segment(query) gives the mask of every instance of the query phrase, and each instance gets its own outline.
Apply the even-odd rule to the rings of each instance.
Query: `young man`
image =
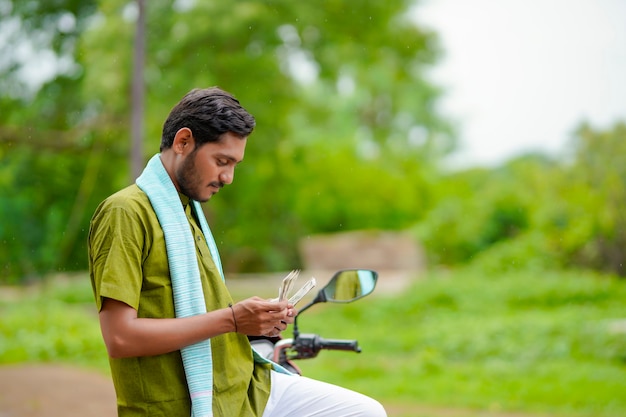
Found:
[[[232,95],[218,88],[192,90],[175,106],[164,124],[160,152],[151,159],[136,183],[110,196],[97,209],[91,222],[89,237],[90,272],[104,341],[108,351],[120,417],[137,416],[197,417],[214,415],[227,417],[330,416],[387,416],[378,402],[355,392],[304,377],[289,375],[277,366],[261,359],[251,348],[247,335],[276,336],[290,324],[297,311],[286,302],[270,301],[255,297],[234,303],[225,285],[218,252],[199,204],[207,201],[225,185],[233,182],[235,166],[243,160],[246,142],[255,125],[255,120]]]

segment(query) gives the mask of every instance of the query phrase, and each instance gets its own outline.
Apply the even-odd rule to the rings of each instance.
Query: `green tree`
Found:
[[[606,130],[598,130],[585,123],[580,125],[572,141],[571,152],[560,160],[555,160],[539,155],[521,156],[492,169],[470,169],[448,175],[438,182],[432,210],[415,226],[416,234],[426,247],[430,261],[435,264],[454,265],[469,263],[484,272],[499,274],[511,270],[542,270],[559,267],[572,268],[587,268],[625,276],[626,216],[623,209],[626,203],[626,126],[621,122]]]
[[[406,15],[413,2],[406,0],[352,2],[336,0],[313,4],[282,1],[229,1],[215,2],[147,1],[146,16],[146,91],[144,160],[157,151],[162,123],[172,105],[191,88],[216,85],[233,92],[255,116],[259,127],[249,141],[245,163],[237,170],[237,187],[226,189],[205,208],[229,270],[274,269],[298,266],[297,240],[306,234],[360,228],[404,228],[422,216],[430,203],[432,183],[440,157],[453,148],[450,129],[434,108],[439,91],[427,81],[424,72],[437,60],[436,36],[416,26]],[[134,0],[113,0],[99,3],[68,1],[14,3],[10,14],[25,21],[51,22],[71,13],[76,23],[68,46],[58,49],[72,58],[72,71],[61,72],[28,99],[27,94],[4,94],[0,106],[15,109],[3,115],[0,179],[3,189],[3,210],[16,218],[15,225],[3,225],[0,235],[3,242],[18,242],[0,254],[0,260],[13,277],[31,270],[35,275],[56,269],[78,269],[86,267],[85,243],[89,218],[99,200],[128,183],[130,142],[130,107],[132,46],[138,10]],[[25,128],[32,132],[26,146],[20,137]],[[25,232],[25,225],[49,236]],[[11,84],[11,76],[4,72],[2,82]],[[18,147],[22,157],[13,157]]]
[[[0,19],[3,23],[3,40],[0,44],[3,60],[0,66],[0,178],[0,214],[2,221],[0,228],[0,263],[5,281],[13,281],[27,277],[38,277],[42,272],[59,269],[76,269],[84,266],[83,240],[90,189],[84,175],[88,162],[92,162],[88,130],[83,117],[85,110],[80,91],[83,68],[74,60],[76,43],[96,8],[96,1],[5,1],[0,1]]]
[[[440,180],[437,184],[436,202],[430,212],[415,226],[416,234],[426,247],[431,263],[450,265],[466,263],[495,245],[515,239],[530,230],[533,206],[540,184],[532,173],[544,170],[545,163],[541,157],[526,156],[508,162],[499,167],[491,169],[475,168],[452,173]]]
[[[559,191],[559,197],[568,202],[553,214],[553,232],[559,236],[560,247],[570,264],[606,271],[626,276],[626,214],[623,209],[626,205],[626,125],[622,122],[618,122],[610,129],[598,130],[586,123],[581,124],[576,133],[573,143],[572,163],[568,167],[566,176]]]
[[[161,2],[148,4],[146,80],[147,154],[156,151],[161,124],[172,104],[193,86],[219,85],[235,94],[257,118],[258,126],[249,143],[245,163],[238,169],[236,190],[225,190],[205,208],[221,243],[222,252],[234,270],[249,267],[272,269],[290,267],[298,262],[295,242],[302,234],[368,227],[404,228],[422,214],[428,180],[440,157],[452,148],[450,130],[433,108],[439,92],[424,79],[423,71],[435,62],[434,35],[419,29],[406,17],[409,1],[365,2],[358,6],[346,1],[328,1],[321,5],[277,1],[198,2],[185,9],[178,3]],[[120,45],[131,45],[133,19],[127,2],[117,1],[102,8],[99,23],[83,38],[82,49],[88,68],[87,81],[95,97],[109,97],[102,109],[118,120],[128,111],[125,92],[129,91],[129,54],[120,54]]]
[[[3,58],[0,68],[0,90],[4,99],[11,97],[30,97],[44,83],[54,78],[57,74],[74,75],[80,70],[74,63],[75,44],[97,7],[97,0],[60,0],[42,1],[0,0],[0,21],[2,21],[2,30],[3,42],[0,42],[0,53]],[[34,75],[41,76],[41,79],[32,79]]]

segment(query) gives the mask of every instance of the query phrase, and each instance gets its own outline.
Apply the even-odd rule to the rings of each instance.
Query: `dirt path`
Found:
[[[65,365],[49,364],[4,366],[0,367],[0,417],[116,417],[114,389],[109,378],[97,372],[80,369]],[[543,417],[536,415],[481,410],[477,411],[471,410],[428,407],[415,404],[385,404],[390,417]]]
[[[91,417],[116,417],[115,395],[112,383],[108,377],[93,371],[88,371],[64,365],[34,364],[36,365],[20,365],[0,367],[0,417],[70,417],[74,416]]]

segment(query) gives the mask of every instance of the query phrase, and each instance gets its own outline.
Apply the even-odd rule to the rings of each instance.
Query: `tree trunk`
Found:
[[[138,8],[138,15],[134,48],[131,102],[132,107],[131,112],[131,135],[130,174],[132,183],[140,175],[144,164],[143,151],[143,128],[144,106],[144,77],[143,77],[145,62],[145,0],[136,0]]]

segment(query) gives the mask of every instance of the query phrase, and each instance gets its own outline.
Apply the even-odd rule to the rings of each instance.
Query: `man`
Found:
[[[253,297],[234,304],[224,283],[217,249],[199,204],[207,201],[225,185],[232,183],[235,168],[243,159],[247,139],[255,125],[255,120],[232,95],[218,88],[191,90],[172,110],[164,124],[160,152],[152,158],[136,183],[107,198],[97,209],[91,222],[89,237],[90,272],[104,341],[108,351],[120,417],[137,416],[197,417],[214,415],[227,417],[248,416],[386,416],[385,411],[378,402],[360,394],[308,378],[286,374],[278,365],[265,362],[252,351],[247,335],[277,336],[292,322],[296,312],[291,304]]]

